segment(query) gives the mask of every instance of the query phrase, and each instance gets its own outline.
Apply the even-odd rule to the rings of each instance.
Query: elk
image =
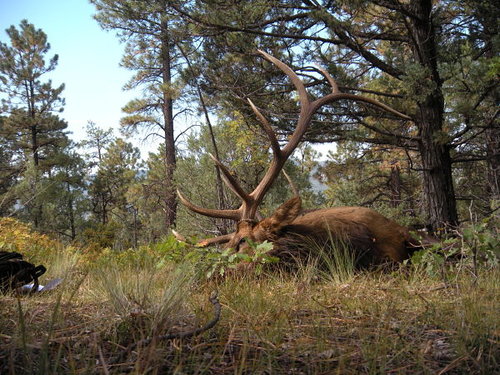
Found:
[[[373,210],[365,207],[337,207],[301,212],[301,200],[298,194],[284,203],[269,217],[258,221],[258,208],[266,194],[282,170],[285,163],[298,145],[312,120],[312,116],[323,106],[341,100],[350,100],[369,104],[409,121],[409,117],[373,99],[359,95],[341,92],[332,76],[323,69],[319,69],[331,87],[332,93],[314,100],[310,99],[303,82],[288,65],[268,54],[259,50],[261,56],[288,76],[298,93],[300,111],[294,132],[285,145],[281,146],[268,120],[248,98],[248,102],[259,121],[269,140],[272,153],[272,159],[268,168],[262,179],[251,193],[246,192],[226,166],[211,155],[214,162],[219,169],[226,184],[243,202],[238,209],[209,209],[196,206],[184,197],[178,189],[177,193],[181,203],[193,212],[210,217],[235,220],[236,224],[236,232],[201,241],[196,245],[202,247],[217,244],[223,244],[237,252],[249,251],[248,239],[257,243],[268,241],[273,243],[271,254],[283,260],[303,255],[308,256],[314,247],[308,246],[311,242],[324,243],[332,239],[336,242],[346,244],[355,255],[358,265],[363,266],[392,262],[401,262],[409,257],[409,252],[414,243],[407,229]]]

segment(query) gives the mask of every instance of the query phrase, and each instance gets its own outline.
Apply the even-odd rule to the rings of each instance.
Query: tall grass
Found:
[[[109,264],[108,266],[94,270],[90,277],[95,277],[96,285],[91,289],[97,300],[104,300],[108,302],[113,312],[123,319],[127,318],[134,314],[139,315],[147,315],[151,321],[151,329],[155,330],[166,324],[179,318],[179,314],[185,313],[182,308],[192,291],[194,283],[198,278],[192,267],[186,264],[161,268],[157,268],[153,265],[142,267],[136,264],[131,264],[124,266],[119,266],[115,264]]]
[[[322,243],[311,240],[307,240],[307,251],[311,256],[304,258],[297,258],[296,261],[298,268],[295,277],[302,282],[317,282],[319,281],[332,283],[336,285],[344,283],[352,279],[355,275],[356,263],[357,259],[351,248],[346,243],[333,239],[331,236],[327,241]]]

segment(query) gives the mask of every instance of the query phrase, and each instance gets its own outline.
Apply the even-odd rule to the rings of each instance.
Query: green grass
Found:
[[[72,257],[61,253],[45,265],[54,275],[65,277],[65,285],[51,294],[32,296],[0,295],[0,374],[307,374],[491,374],[499,371],[499,272],[497,267],[484,267],[477,278],[466,260],[459,266],[432,277],[421,267],[405,266],[391,272],[351,272],[348,267],[339,277],[338,264],[319,269],[307,263],[292,274],[278,271],[257,276],[251,274],[207,281],[186,264],[143,262],[120,264],[110,261],[94,266],[78,264],[76,255]],[[119,358],[129,344],[157,335],[187,330],[203,325],[213,314],[208,298],[212,290],[218,290],[222,309],[221,319],[215,327],[194,338],[183,340],[153,341],[145,345],[140,345],[125,357]]]

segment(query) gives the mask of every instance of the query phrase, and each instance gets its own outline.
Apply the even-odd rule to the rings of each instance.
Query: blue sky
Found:
[[[102,30],[93,17],[96,9],[86,0],[0,0],[0,41],[11,45],[5,30],[12,25],[19,27],[21,19],[26,19],[37,28],[41,28],[47,35],[51,48],[47,56],[59,55],[59,63],[54,72],[49,75],[54,87],[64,83],[66,87],[62,95],[66,100],[66,107],[61,115],[68,123],[68,128],[72,133],[71,138],[77,141],[84,137],[86,124],[90,120],[103,128],[118,128],[122,114],[121,109],[129,100],[134,98],[134,93],[121,90],[124,85],[134,73],[118,66],[123,55],[124,47],[114,33]],[[145,147],[150,150],[156,147]],[[140,146],[143,150],[145,145]],[[136,145],[140,145],[136,140]]]

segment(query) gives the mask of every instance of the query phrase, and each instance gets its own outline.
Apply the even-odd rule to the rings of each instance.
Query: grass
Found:
[[[293,274],[279,273],[257,276],[247,275],[214,281],[203,281],[190,267],[169,265],[158,267],[153,264],[119,265],[111,263],[90,269],[87,273],[75,271],[75,259],[61,256],[52,259],[57,274],[66,276],[65,287],[48,294],[29,297],[10,294],[0,296],[0,374],[7,374],[271,374],[490,374],[498,372],[500,359],[498,316],[500,309],[498,298],[500,276],[497,268],[484,269],[477,279],[465,267],[449,281],[429,276],[420,270],[407,266],[389,273],[367,271],[348,274],[341,278],[325,275],[325,270],[311,278],[312,268],[306,265]],[[211,318],[213,309],[207,299],[216,288],[223,307],[221,320],[214,328],[196,337],[184,340],[156,341],[137,347],[127,356],[116,361],[127,346],[148,337],[198,327]]]
[[[333,257],[317,248],[313,251],[321,256],[313,260],[301,261],[292,274],[272,265],[274,271],[261,274],[235,271],[225,278],[204,279],[199,273],[211,269],[199,252],[190,253],[191,263],[179,262],[185,249],[174,243],[114,253],[108,250],[83,254],[14,225],[3,232],[11,238],[0,237],[0,243],[16,245],[13,249],[26,254],[32,242],[38,244],[29,259],[38,264],[43,263],[48,269],[41,282],[57,277],[65,279],[59,288],[47,294],[21,296],[11,293],[0,295],[0,374],[298,374],[491,374],[500,372],[500,329],[498,323],[500,275],[493,237],[476,230],[487,240],[473,238],[474,254],[488,255],[454,259],[441,257],[439,251],[422,253],[412,264],[389,270],[354,271],[354,261],[341,245]],[[208,299],[214,290],[218,291],[223,314],[215,327],[189,339],[160,340],[155,338],[165,334],[189,331],[212,320],[214,308]]]

